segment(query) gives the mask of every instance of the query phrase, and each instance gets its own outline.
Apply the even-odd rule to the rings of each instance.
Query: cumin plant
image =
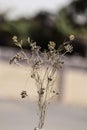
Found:
[[[22,39],[20,42],[17,37],[18,36],[13,36],[13,40],[14,44],[20,48],[20,50],[15,56],[10,59],[10,64],[14,63],[17,64],[21,64],[25,59],[25,62],[28,64],[26,65],[31,65],[32,70],[31,73],[30,77],[34,79],[35,80],[35,84],[37,88],[37,93],[38,97],[37,101],[39,110],[39,121],[38,126],[33,130],[39,130],[43,128],[45,120],[46,115],[46,111],[47,107],[50,102],[54,97],[59,95],[60,93],[58,89],[55,89],[54,85],[56,80],[57,75],[57,71],[59,71],[62,67],[64,63],[64,56],[69,52],[71,53],[73,49],[73,46],[71,45],[71,41],[74,40],[74,35],[70,35],[69,38],[69,40],[64,42],[63,44],[56,49],[56,43],[52,41],[49,42],[48,46],[48,50],[43,50],[45,51],[41,52],[41,47],[36,44],[36,42],[33,42],[28,36],[27,42],[30,48],[29,53],[29,55],[27,55],[27,54],[23,48],[24,41],[23,43]],[[24,98],[27,96],[28,96],[26,91],[25,90],[21,92],[21,97]],[[41,72],[43,67],[44,67],[45,71],[42,76]]]

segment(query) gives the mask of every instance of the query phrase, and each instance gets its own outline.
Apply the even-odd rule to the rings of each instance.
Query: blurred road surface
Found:
[[[37,126],[38,121],[38,117],[37,113],[38,113],[37,105],[33,102],[31,102],[31,103],[25,100],[17,99],[19,100],[10,100],[0,99],[0,130],[33,130],[34,127]],[[61,105],[57,103],[53,103],[55,104],[52,104],[48,107],[46,120],[44,128],[44,130],[87,130],[87,108],[75,107]]]

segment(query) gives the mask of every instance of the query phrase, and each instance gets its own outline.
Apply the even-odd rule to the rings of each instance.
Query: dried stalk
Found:
[[[31,74],[31,78],[33,78],[35,80],[37,88],[38,100],[37,99],[39,111],[39,122],[37,130],[38,129],[42,129],[44,125],[46,112],[47,106],[50,101],[51,100],[57,95],[59,94],[59,91],[55,90],[54,85],[56,78],[56,74],[57,70],[61,69],[64,62],[63,63],[63,59],[66,53],[68,52],[72,52],[73,48],[71,44],[71,41],[74,40],[74,36],[70,34],[69,41],[64,42],[58,49],[55,49],[56,44],[53,42],[49,42],[48,46],[48,50],[46,50],[43,52],[40,51],[40,47],[36,45],[36,42],[32,42],[29,37],[27,41],[30,47],[31,56],[30,57],[24,52],[23,47],[23,41],[18,41],[17,36],[15,36],[12,38],[14,43],[21,49],[21,51],[17,53],[14,57],[10,59],[10,64],[13,63],[17,63],[15,64],[21,65],[20,61],[26,61],[27,65],[31,65],[32,70]],[[26,91],[22,91],[21,94],[22,98],[25,98],[27,95]],[[41,76],[40,72],[43,67],[44,65],[45,71],[45,72],[43,76]]]

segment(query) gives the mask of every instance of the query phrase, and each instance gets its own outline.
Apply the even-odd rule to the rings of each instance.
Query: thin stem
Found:
[[[45,73],[43,77],[42,83],[44,83],[45,78],[48,72],[48,68],[47,66]]]

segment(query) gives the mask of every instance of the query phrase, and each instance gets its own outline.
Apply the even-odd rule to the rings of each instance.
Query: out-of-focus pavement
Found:
[[[25,100],[26,101],[19,99],[21,100],[0,100],[0,130],[33,130],[34,127],[37,126],[38,118],[38,114],[37,116],[38,111],[35,103],[34,102],[30,103]],[[74,107],[61,105],[57,103],[56,103],[49,105],[47,112],[46,120],[45,123],[44,130],[87,130],[87,110],[86,108]]]

